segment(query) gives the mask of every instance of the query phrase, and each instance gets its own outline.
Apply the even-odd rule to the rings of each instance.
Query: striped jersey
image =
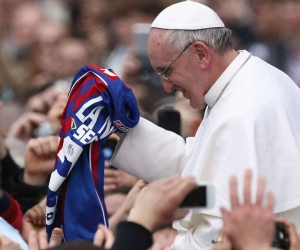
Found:
[[[117,132],[126,133],[139,122],[139,112],[136,100],[132,92],[113,71],[92,65],[88,65],[80,69],[74,77],[68,96],[67,102],[61,119],[60,140],[54,169],[51,175],[48,188],[46,212],[46,227],[49,239],[54,226],[62,228],[64,233],[64,241],[77,240],[85,240],[92,241],[99,223],[108,226],[103,187],[104,177],[104,158],[102,150],[103,145],[111,133]]]

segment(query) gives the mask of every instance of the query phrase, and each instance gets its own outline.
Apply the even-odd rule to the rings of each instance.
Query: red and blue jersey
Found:
[[[111,133],[117,132],[126,133],[139,122],[139,113],[136,100],[132,92],[113,71],[92,65],[88,65],[80,69],[75,76],[70,89],[67,102],[61,119],[60,140],[55,166],[51,176],[48,188],[46,212],[46,227],[49,238],[54,227],[59,227],[63,229],[65,241],[82,239],[92,241],[99,223],[108,226],[103,187],[104,177],[104,158],[102,150],[103,145]]]

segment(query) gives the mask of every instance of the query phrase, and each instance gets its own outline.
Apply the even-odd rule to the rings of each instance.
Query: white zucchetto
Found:
[[[220,18],[213,10],[206,6],[197,2],[189,1],[184,1],[172,5],[166,8],[156,17],[151,26],[151,27],[156,28],[164,29],[187,30],[194,30],[211,28],[224,27],[224,24]]]

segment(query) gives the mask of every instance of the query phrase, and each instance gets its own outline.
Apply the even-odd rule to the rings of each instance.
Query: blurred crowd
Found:
[[[137,99],[142,116],[157,124],[157,111],[165,106],[172,106],[181,114],[181,134],[184,138],[195,135],[203,115],[203,110],[193,110],[180,93],[173,92],[169,94],[164,92],[159,79],[147,61],[141,60],[131,26],[137,23],[151,23],[157,14],[167,6],[178,1],[172,0],[0,0],[0,147],[1,171],[0,208],[1,216],[20,232],[24,241],[28,242],[30,231],[40,232],[45,226],[45,199],[49,177],[53,169],[59,138],[60,120],[67,98],[69,87],[76,72],[84,65],[92,64],[111,69],[132,89]],[[300,86],[300,1],[282,0],[198,0],[214,9],[228,28],[232,29],[235,50],[246,50],[285,72]],[[146,184],[135,177],[113,168],[106,161],[104,188],[106,195],[105,201],[110,219],[110,229],[113,236],[120,221],[126,220],[138,193]],[[169,249],[177,233],[172,227],[170,221],[153,232],[154,245],[152,249]],[[1,205],[5,197],[7,205]],[[103,245],[100,238],[99,246]],[[7,206],[11,206],[7,213]],[[23,244],[20,238],[19,245]],[[105,245],[111,247],[112,243]]]

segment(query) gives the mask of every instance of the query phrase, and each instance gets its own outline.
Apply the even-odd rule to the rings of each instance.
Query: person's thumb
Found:
[[[63,231],[59,228],[54,228],[51,234],[50,243],[49,241],[49,246],[51,247],[55,246],[60,245],[63,237]]]

